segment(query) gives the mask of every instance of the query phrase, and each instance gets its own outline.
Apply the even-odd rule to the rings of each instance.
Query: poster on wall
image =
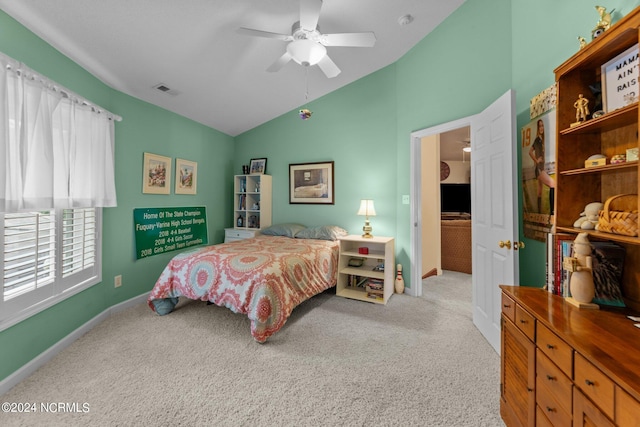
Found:
[[[554,206],[555,186],[556,116],[555,112],[556,100],[556,88],[555,84],[543,91],[531,100],[530,107],[530,115],[531,121],[523,127],[521,132],[522,150],[523,225],[523,229],[525,237],[545,242],[548,234],[551,230],[554,223]]]
[[[136,259],[139,259],[168,252],[184,249],[203,244],[207,244],[208,240],[207,236],[206,207],[171,207],[169,208],[134,208],[134,230],[136,246]]]

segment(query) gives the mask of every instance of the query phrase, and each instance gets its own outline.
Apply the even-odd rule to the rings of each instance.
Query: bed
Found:
[[[337,281],[338,241],[313,238],[295,238],[283,236],[259,235],[255,238],[209,246],[176,255],[167,265],[154,286],[148,299],[148,306],[161,316],[170,313],[177,303],[179,297],[210,302],[219,306],[224,306],[237,313],[246,314],[251,322],[251,334],[255,340],[262,343],[283,327],[294,308],[304,301],[334,286]]]

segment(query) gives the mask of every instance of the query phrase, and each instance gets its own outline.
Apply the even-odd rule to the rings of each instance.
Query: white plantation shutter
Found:
[[[19,214],[6,214],[4,222],[4,242],[3,297],[7,300],[53,283],[55,278],[55,213],[21,213]]]
[[[0,223],[2,231],[0,238],[0,247],[2,251],[0,292],[0,331],[64,299],[101,281],[101,258],[100,254],[101,240],[101,210],[97,208],[82,208],[80,209],[63,209],[41,212],[30,212],[0,215]]]
[[[95,265],[96,257],[95,243],[96,237],[96,218],[94,209],[74,209],[72,210],[64,210],[62,222],[63,231],[62,236],[62,276],[67,277],[73,274],[92,267]]]

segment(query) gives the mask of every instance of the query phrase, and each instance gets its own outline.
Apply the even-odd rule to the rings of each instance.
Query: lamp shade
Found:
[[[306,66],[315,65],[326,56],[326,48],[321,44],[311,40],[303,39],[293,41],[288,44],[286,50],[297,63]]]
[[[370,199],[362,199],[360,203],[360,206],[357,215],[368,216],[376,216],[375,208],[374,205],[374,201]]]

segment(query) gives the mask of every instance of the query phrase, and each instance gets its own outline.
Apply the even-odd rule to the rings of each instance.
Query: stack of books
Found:
[[[369,278],[365,289],[367,293],[367,297],[374,299],[384,299],[384,280],[380,279],[373,278]]]

